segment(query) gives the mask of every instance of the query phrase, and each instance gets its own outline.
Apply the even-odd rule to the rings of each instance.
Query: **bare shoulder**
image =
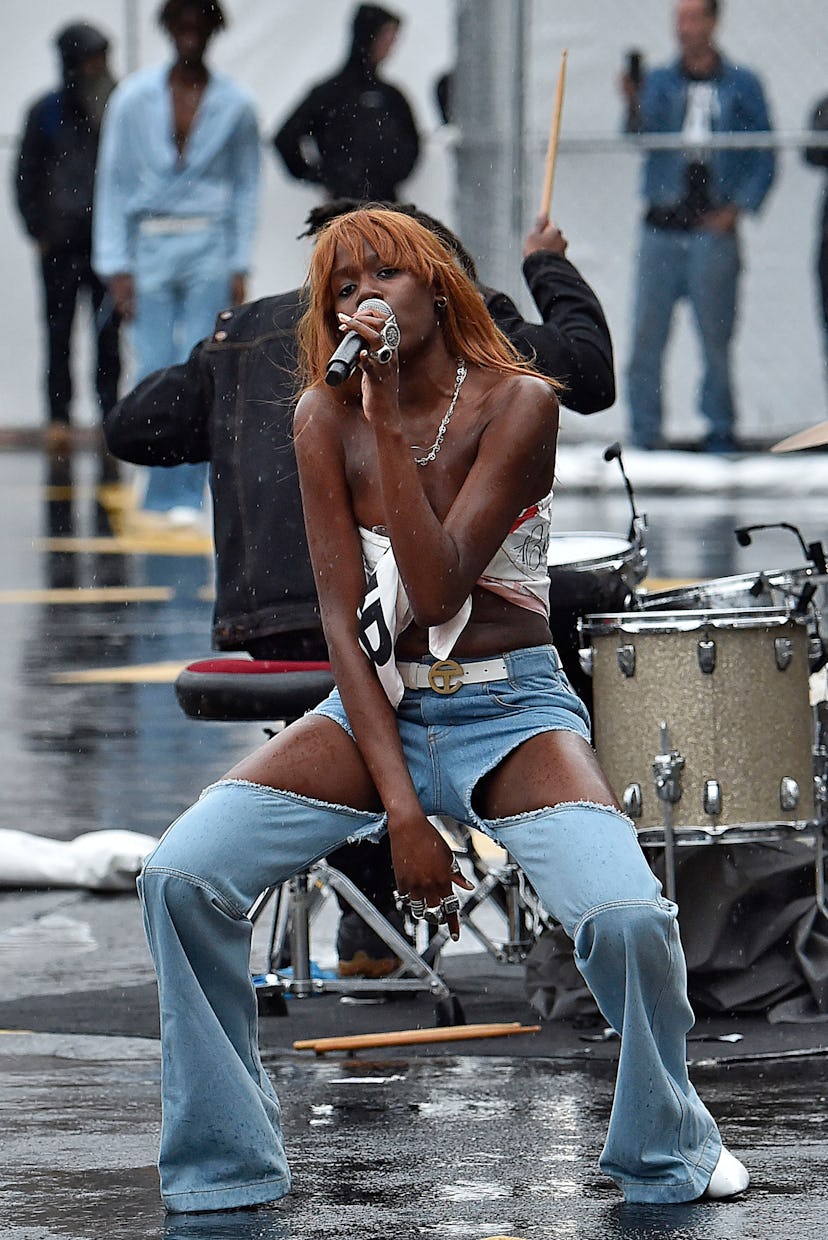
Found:
[[[502,374],[496,376],[488,394],[488,402],[494,417],[512,419],[518,416],[525,421],[532,418],[539,428],[557,428],[559,412],[559,401],[554,387],[541,377],[530,374]]]
[[[293,423],[294,433],[304,432],[312,426],[320,427],[332,421],[337,404],[325,390],[318,388],[309,388],[301,396],[294,411]]]

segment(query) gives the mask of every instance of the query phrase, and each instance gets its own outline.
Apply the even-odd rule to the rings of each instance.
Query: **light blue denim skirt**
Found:
[[[515,650],[501,655],[507,666],[508,678],[464,685],[451,695],[441,695],[430,689],[406,689],[397,710],[398,724],[405,755],[420,803],[426,815],[446,815],[473,826],[481,825],[472,807],[472,796],[477,783],[523,742],[545,731],[568,731],[590,740],[590,723],[587,710],[570,685],[553,644]],[[333,720],[353,736],[339,693],[336,689],[311,712]],[[427,666],[436,661],[432,657],[420,661]],[[466,666],[478,660],[463,659]]]

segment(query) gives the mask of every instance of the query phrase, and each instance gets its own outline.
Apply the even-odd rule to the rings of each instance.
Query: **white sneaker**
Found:
[[[750,1180],[749,1173],[742,1163],[723,1146],[720,1156],[703,1197],[716,1200],[728,1198],[744,1192],[748,1187]]]
[[[199,508],[184,506],[175,506],[166,511],[164,515],[169,525],[173,527],[200,526],[204,525],[204,514]]]

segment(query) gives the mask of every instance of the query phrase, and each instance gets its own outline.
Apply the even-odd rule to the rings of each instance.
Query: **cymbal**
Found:
[[[828,421],[825,421],[796,433],[780,441],[772,446],[770,451],[776,453],[789,452],[828,444]]]

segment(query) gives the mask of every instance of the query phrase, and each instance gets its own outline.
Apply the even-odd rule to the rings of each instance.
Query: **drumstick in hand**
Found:
[[[563,50],[561,57],[561,62],[558,78],[546,157],[544,182],[541,199],[540,212],[541,217],[548,221],[549,217],[559,139],[564,94],[566,70],[567,50]]]

